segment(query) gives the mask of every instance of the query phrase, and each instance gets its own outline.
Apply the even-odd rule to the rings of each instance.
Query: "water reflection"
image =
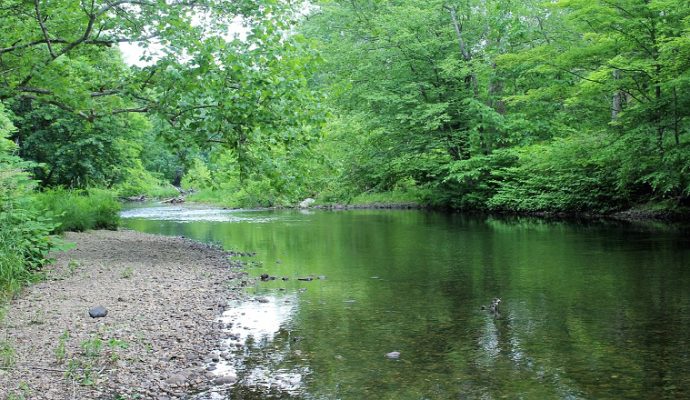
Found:
[[[230,352],[233,356],[228,359],[221,359],[214,372],[218,377],[230,374],[238,377],[237,385],[249,390],[260,392],[276,391],[288,395],[297,395],[303,392],[303,377],[309,374],[309,368],[305,366],[292,366],[286,369],[283,365],[291,355],[290,342],[299,339],[290,335],[290,323],[294,316],[298,303],[297,293],[281,295],[269,295],[253,298],[247,301],[233,301],[219,319],[226,327],[224,331],[226,339],[220,345],[220,352]],[[203,398],[216,399],[224,398],[219,394],[211,392]]]
[[[290,279],[258,283],[248,291],[259,300],[229,308],[236,318],[245,319],[228,330],[235,338],[237,362],[225,365],[240,377],[232,398],[376,399],[531,398],[690,398],[690,237],[682,228],[657,230],[623,224],[547,222],[539,220],[483,218],[420,212],[353,211],[301,213],[297,211],[229,212],[244,219],[182,223],[131,217],[124,221],[128,227],[144,231],[184,236],[220,243],[226,248],[259,253],[251,274],[256,277],[263,273]],[[502,297],[500,319],[480,309],[494,297]],[[296,281],[296,277],[326,275],[328,280]],[[385,357],[391,351],[401,352],[397,361]]]

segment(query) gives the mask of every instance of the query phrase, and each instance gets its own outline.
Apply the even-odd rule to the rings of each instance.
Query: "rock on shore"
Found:
[[[129,231],[93,231],[85,233],[68,233],[65,240],[76,243],[76,248],[64,253],[56,253],[57,262],[46,269],[46,280],[28,288],[10,304],[6,317],[0,324],[0,339],[9,343],[15,353],[11,367],[0,373],[0,398],[22,395],[32,399],[186,398],[192,393],[209,388],[216,377],[206,372],[204,359],[218,347],[221,331],[216,320],[229,300],[241,295],[246,276],[229,261],[225,252],[186,239],[151,235]],[[104,318],[91,318],[88,311],[95,304],[101,305],[109,311]]]

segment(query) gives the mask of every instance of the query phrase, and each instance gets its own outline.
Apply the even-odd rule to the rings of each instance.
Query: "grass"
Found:
[[[29,284],[40,280],[41,276],[31,269],[33,268],[28,262],[29,257],[27,254],[35,245],[24,238],[17,237],[11,230],[7,230],[0,227],[0,305],[9,300],[25,286]]]
[[[11,345],[9,341],[5,340],[0,340],[0,369],[8,369],[13,368],[16,362],[16,356],[14,348]]]
[[[262,191],[239,189],[240,190],[218,189],[203,189],[186,197],[188,201],[214,205],[231,208],[254,208],[261,207],[290,206],[289,202],[285,199],[276,196],[269,191]]]
[[[65,362],[66,356],[66,344],[70,337],[70,333],[66,330],[59,338],[58,343],[54,351],[56,361],[59,365]]]
[[[134,270],[131,266],[127,266],[120,274],[120,278],[125,279],[130,279],[134,274]]]
[[[75,381],[84,386],[91,386],[96,384],[100,374],[108,363],[116,363],[120,358],[118,350],[123,349],[127,349],[129,346],[127,342],[117,339],[110,339],[105,341],[97,337],[92,337],[80,342],[81,354],[67,361],[67,366],[65,376]],[[61,338],[65,340],[69,339],[69,333],[65,332]],[[64,363],[64,354],[56,351],[56,357],[61,354]]]
[[[29,324],[30,325],[41,325],[45,324],[45,313],[43,310],[39,309],[34,312],[34,314],[30,317]]]
[[[236,198],[236,191],[226,190],[220,190],[202,189],[186,197],[188,201],[234,208],[240,207],[240,205]]]
[[[156,186],[148,189],[142,194],[148,197],[161,199],[175,197],[180,195],[179,191],[175,187],[171,185],[165,186]]]
[[[69,275],[69,276],[73,276],[80,267],[81,265],[79,261],[70,259],[69,263],[68,261],[67,268]]]
[[[18,388],[14,391],[10,392],[7,397],[7,400],[21,400],[30,399],[31,391],[29,385],[25,381],[20,381]]]
[[[54,220],[60,224],[55,233],[60,233],[66,231],[83,231],[91,229],[116,229],[119,223],[119,213],[121,206],[113,192],[98,189],[80,190],[72,190],[56,189],[39,193],[34,196],[35,207],[52,215]]]
[[[19,291],[21,287],[31,281],[32,275],[25,266],[24,259],[19,251],[13,246],[11,241],[0,237],[0,302],[8,299],[15,293]],[[0,236],[2,236],[3,231],[0,231]]]
[[[420,201],[418,194],[413,191],[389,191],[391,192],[371,193],[373,192],[360,194],[354,197],[350,200],[349,204],[354,205],[404,205],[411,204],[418,205]]]

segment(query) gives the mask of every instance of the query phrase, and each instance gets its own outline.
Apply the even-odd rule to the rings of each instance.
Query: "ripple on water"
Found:
[[[230,210],[214,208],[199,208],[187,206],[159,206],[157,207],[148,207],[131,209],[121,212],[120,217],[126,219],[146,219],[181,222],[195,222],[199,221],[214,222],[245,222],[260,223],[273,221],[276,218],[263,215],[251,215],[252,211],[244,210]]]

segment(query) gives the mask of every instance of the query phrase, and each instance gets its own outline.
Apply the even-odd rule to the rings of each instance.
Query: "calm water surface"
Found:
[[[412,211],[352,211],[330,212],[269,211],[230,211],[183,207],[136,208],[123,213],[124,226],[145,232],[176,235],[222,244],[226,249],[258,253],[248,272],[255,277],[265,273],[279,277],[273,282],[258,282],[248,289],[251,296],[260,300],[236,304],[224,318],[237,320],[232,339],[223,345],[235,349],[236,362],[222,367],[236,369],[241,381],[231,392],[223,392],[207,398],[396,399],[622,399],[690,398],[690,232],[687,228],[613,223],[581,223],[549,222],[533,219],[504,219]],[[480,309],[495,296],[503,299],[499,318]],[[387,352],[400,351],[398,360],[387,359]],[[311,282],[297,281],[297,277],[315,276]]]

